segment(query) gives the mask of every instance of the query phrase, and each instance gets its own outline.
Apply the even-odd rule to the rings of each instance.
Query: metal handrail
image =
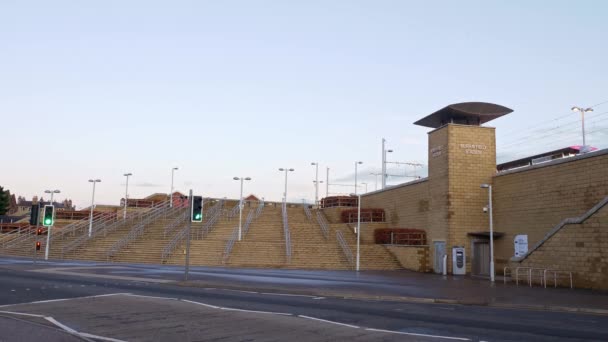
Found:
[[[325,217],[321,213],[320,211],[317,211],[317,221],[321,229],[321,231],[326,241],[329,237],[329,228],[328,223]]]
[[[164,230],[164,237],[166,238],[167,234],[169,234],[176,229],[179,228],[188,217],[189,216],[185,215],[187,212],[187,208],[182,208],[184,212],[184,215],[178,214],[176,218],[167,225]]]
[[[226,216],[231,219],[235,217],[239,211],[239,204],[238,204],[234,206]]]
[[[545,269],[543,273],[544,282],[544,286],[546,289],[547,285],[547,272],[549,272],[553,273],[553,277],[554,285],[555,289],[557,286],[557,274],[559,273],[563,273],[569,276],[570,287],[572,290],[573,286],[573,281],[572,272],[568,271],[555,270],[551,269]]]
[[[92,232],[90,236],[86,233],[82,235],[63,247],[61,253],[62,260],[66,254],[82,245],[89,240],[96,237],[102,233],[107,237],[107,233],[111,232],[117,229],[118,227],[129,224],[142,219],[146,216],[159,210],[165,209],[169,207],[169,201],[164,202],[160,202],[154,205],[150,210],[143,212],[133,212],[127,215],[126,219],[118,219],[118,218],[106,220],[99,224],[94,222],[93,227],[98,226]]]
[[[304,211],[310,223],[311,220],[312,222],[312,217],[311,212],[309,206],[305,203],[302,204]]]
[[[354,265],[354,261],[353,254],[350,248],[346,242],[343,236],[341,231],[337,231],[336,235],[338,243],[342,250],[347,260],[350,264],[352,266]]]
[[[178,232],[167,245],[166,245],[161,254],[161,263],[165,263],[168,258],[172,255],[174,251],[181,242],[188,234],[188,227],[185,227],[185,228]]]
[[[208,219],[203,225],[198,235],[199,239],[203,238],[208,234],[212,227],[217,221],[221,215],[224,202],[222,199],[217,204],[210,208],[206,216]]]
[[[228,260],[231,252],[236,241],[238,237],[238,226],[234,228],[234,229],[229,240],[228,241],[225,248],[222,259],[222,263],[225,264]]]
[[[251,210],[250,210],[247,217],[246,221],[243,227],[242,237],[246,236],[247,233],[251,224],[255,217],[255,212]]]
[[[110,247],[106,253],[106,257],[108,260],[115,255],[121,250],[144,233],[144,230],[147,225],[161,216],[166,215],[168,211],[179,210],[169,207],[165,208],[163,207],[156,210],[133,227],[125,237],[117,241]]]
[[[263,201],[262,199],[259,203],[255,213],[255,218],[258,218],[261,214],[265,205],[264,199]]]
[[[288,223],[287,212],[287,207],[285,202],[283,202],[282,211],[283,221],[283,225],[285,241],[286,255],[287,263],[291,263],[291,245],[290,232]]]

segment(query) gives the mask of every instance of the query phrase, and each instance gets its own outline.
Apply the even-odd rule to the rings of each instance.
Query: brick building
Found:
[[[481,184],[493,185],[494,231],[496,271],[500,274],[505,266],[515,267],[526,265],[573,271],[580,286],[608,288],[608,222],[606,217],[608,189],[608,150],[596,151],[567,158],[551,160],[535,165],[518,164],[517,169],[497,171],[495,129],[481,125],[509,113],[511,109],[493,104],[476,102],[450,105],[414,123],[433,129],[428,134],[428,177],[362,195],[362,208],[383,208],[386,213],[388,226],[423,229],[427,235],[428,253],[419,253],[419,245],[413,255],[428,255],[427,268],[438,273],[443,271],[443,256],[447,255],[447,273],[452,273],[452,247],[464,247],[466,274],[489,275],[489,218],[484,209],[488,204],[488,189],[480,188]],[[514,238],[519,235],[526,235],[530,251],[523,256],[515,257]],[[326,209],[327,218],[337,217],[336,208]]]

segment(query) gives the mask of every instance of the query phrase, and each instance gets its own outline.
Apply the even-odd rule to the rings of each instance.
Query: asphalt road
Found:
[[[144,279],[119,280],[60,274],[34,272],[14,268],[0,268],[0,311],[26,313],[54,318],[62,324],[80,331],[121,340],[155,341],[160,340],[287,340],[409,340],[434,341],[464,339],[475,341],[558,341],[587,340],[608,341],[608,317],[597,315],[504,309],[478,306],[409,303],[290,295],[287,286],[284,293],[262,293],[214,288],[194,288],[151,282]],[[25,320],[21,329],[24,335],[0,336],[0,341],[27,341],[32,330],[26,325],[32,323],[33,317],[1,313],[0,332],[6,326],[18,332],[14,318]],[[26,304],[31,302],[84,297],[118,293],[126,293],[160,298],[137,297],[126,295]],[[171,319],[184,316],[182,320],[162,329],[163,338],[159,339],[160,330],[146,328]],[[181,299],[180,305],[166,298]],[[198,317],[191,310],[209,310],[200,312]],[[242,313],[231,309],[256,311]],[[285,315],[271,315],[264,312],[280,313]],[[194,317],[192,322],[186,322],[189,317]]]

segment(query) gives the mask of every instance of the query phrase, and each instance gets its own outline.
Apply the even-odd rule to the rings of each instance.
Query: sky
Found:
[[[0,123],[3,145],[0,163],[0,186],[28,198],[56,188],[62,192],[57,198],[72,198],[79,209],[90,205],[92,185],[86,180],[98,177],[95,203],[118,204],[125,192],[125,173],[130,171],[129,198],[141,198],[153,193],[171,191],[171,167],[179,167],[174,180],[176,190],[214,197],[238,198],[240,186],[233,176],[253,178],[244,184],[244,194],[253,193],[268,200],[281,200],[285,177],[277,168],[295,168],[288,176],[289,201],[314,200],[315,167],[310,162],[319,162],[319,179],[326,182],[326,167],[330,168],[330,193],[352,193],[354,181],[354,163],[361,160],[357,178],[372,190],[381,165],[381,139],[386,137],[391,161],[427,164],[427,129],[411,124],[448,104],[471,101],[493,102],[511,108],[515,111],[486,125],[497,127],[498,163],[582,142],[580,114],[570,112],[571,106],[596,107],[586,118],[589,145],[608,148],[608,56],[608,2],[604,1],[300,1],[50,1],[0,0]],[[390,174],[413,175],[413,167],[390,167]],[[414,179],[410,177],[389,177],[389,185]],[[320,184],[320,197],[325,195],[325,184]],[[416,174],[425,174],[425,165]]]

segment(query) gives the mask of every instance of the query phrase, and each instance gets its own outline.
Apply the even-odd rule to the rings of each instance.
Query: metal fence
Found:
[[[106,253],[106,257],[108,260],[115,255],[121,250],[144,233],[145,227],[155,220],[163,216],[168,214],[169,212],[179,210],[180,208],[163,207],[153,211],[148,215],[137,223],[129,232],[126,236],[121,239],[117,241],[110,247]]]
[[[302,204],[304,211],[310,223],[311,220],[312,222],[312,215],[309,206],[305,203]]]
[[[197,237],[199,239],[203,238],[208,234],[212,227],[218,220],[222,213],[222,209],[224,205],[224,200],[219,200],[214,206],[209,209],[206,216],[207,220],[203,225],[200,231],[198,232]]]
[[[321,229],[321,231],[323,235],[326,240],[329,238],[329,225],[325,217],[321,212],[322,211],[317,211],[316,213],[317,221]]]
[[[287,263],[291,263],[291,245],[290,232],[288,223],[287,212],[287,207],[285,202],[284,201],[282,207],[283,227],[284,231],[285,243],[286,255]]]
[[[354,264],[354,259],[353,254],[350,248],[344,238],[341,231],[337,231],[336,235],[338,243],[342,250],[347,260],[352,267]]]

